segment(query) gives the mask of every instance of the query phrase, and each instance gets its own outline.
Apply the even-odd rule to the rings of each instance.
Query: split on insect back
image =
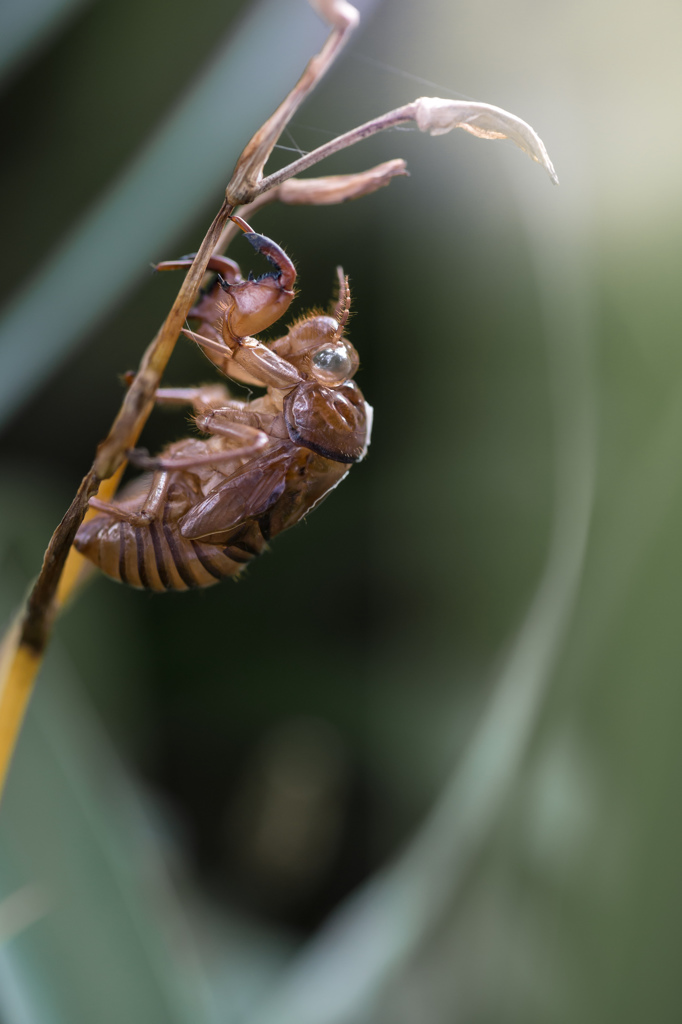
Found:
[[[358,356],[345,335],[350,293],[344,276],[335,310],[328,315],[310,314],[268,345],[255,336],[282,318],[291,300],[296,273],[293,265],[277,243],[253,231],[247,223],[266,203],[326,205],[367,195],[407,172],[400,158],[359,173],[304,179],[295,177],[328,156],[388,128],[412,122],[422,131],[437,136],[458,127],[483,139],[510,138],[557,180],[543,143],[529,125],[499,107],[466,101],[422,98],[360,125],[265,177],[264,167],[284,128],[341,52],[360,17],[347,0],[310,0],[332,29],[321,51],[309,61],[299,81],[245,147],[228,184],[224,200],[194,258],[160,266],[189,268],[168,316],[144,354],[110,430],[49,544],[38,579],[0,650],[0,789],[56,613],[78,583],[84,562],[71,543],[114,578],[158,591],[203,586],[235,573],[263,547],[269,537],[294,524],[323,498],[364,454],[369,443],[371,411],[353,380]],[[263,386],[266,394],[247,403],[235,402],[221,384],[202,388],[161,389],[161,377],[188,316],[194,316],[197,330],[186,332],[225,377]],[[154,458],[134,448],[155,402],[187,402],[204,437],[181,440]],[[238,230],[275,268],[256,281],[243,280],[237,264],[223,254]],[[117,501],[112,495],[128,455],[146,472]],[[217,275],[198,302],[197,297],[208,272]]]

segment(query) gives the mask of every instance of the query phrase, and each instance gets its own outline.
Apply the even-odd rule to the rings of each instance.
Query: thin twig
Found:
[[[320,146],[279,170],[260,180],[253,192],[254,199],[262,192],[268,191],[330,156],[378,133],[412,121],[419,129],[434,135],[444,134],[457,127],[484,139],[511,139],[534,160],[545,167],[553,181],[558,184],[556,173],[542,141],[526,122],[505,110],[486,103],[456,100],[444,100],[437,97],[423,97],[373,119]]]
[[[376,118],[326,143],[283,168],[262,179],[257,187],[257,195],[278,185],[295,175],[304,171],[330,156],[373,135],[402,123],[413,121],[414,117],[410,110],[410,104]]]
[[[358,11],[344,0],[321,1],[312,0],[313,4],[334,26],[320,53],[311,58],[298,82],[273,114],[252,138],[242,152],[226,193],[227,198],[234,206],[248,203],[267,189],[258,186],[261,182],[263,169],[282,132],[303,102],[317,85],[337,58],[359,21]]]

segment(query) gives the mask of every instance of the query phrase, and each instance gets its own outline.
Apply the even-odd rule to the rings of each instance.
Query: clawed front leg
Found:
[[[246,240],[276,268],[276,272],[262,275],[259,279],[243,279],[238,265],[227,257],[213,255],[207,267],[218,275],[218,279],[189,312],[189,316],[202,322],[199,332],[184,332],[198,342],[209,359],[225,374],[243,383],[279,387],[291,387],[301,379],[287,372],[281,362],[271,360],[261,352],[254,358],[253,353],[241,353],[241,348],[253,343],[253,336],[275,323],[287,310],[294,296],[296,270],[293,263],[280,246],[271,239],[254,231],[242,218],[235,216],[231,219],[244,233]],[[191,263],[189,256],[173,261],[166,261],[156,265],[158,270],[183,269]]]
[[[248,372],[249,376],[263,386],[269,386],[279,389],[289,389],[300,383],[303,379],[300,373],[293,365],[253,338],[241,339],[231,353],[225,346],[210,338],[184,328],[182,333],[205,349],[229,359],[224,372],[229,375],[229,363],[235,364]]]
[[[190,312],[190,316],[197,317],[208,325],[216,325],[230,350],[242,339],[257,334],[271,325],[285,313],[293,298],[296,273],[294,264],[281,247],[271,239],[256,232],[240,217],[231,218],[244,233],[245,239],[275,267],[275,273],[265,274],[257,279],[243,279],[238,264],[224,256],[212,256],[207,268],[219,274],[219,279]],[[162,262],[156,266],[157,270],[181,269],[191,262],[187,256],[179,260]]]
[[[256,334],[270,326],[285,313],[294,296],[293,288],[296,278],[295,266],[280,246],[272,240],[255,232],[242,218],[233,215],[232,220],[244,233],[245,239],[277,269],[277,273],[265,275],[255,280],[247,280],[226,287],[224,297],[222,331],[224,339],[229,346],[240,339]]]

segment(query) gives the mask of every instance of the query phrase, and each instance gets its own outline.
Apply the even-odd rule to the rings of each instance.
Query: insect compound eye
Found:
[[[322,383],[330,384],[337,383],[346,379],[351,375],[353,367],[351,356],[346,345],[342,343],[335,343],[320,348],[314,355],[312,359],[312,368],[315,378]]]

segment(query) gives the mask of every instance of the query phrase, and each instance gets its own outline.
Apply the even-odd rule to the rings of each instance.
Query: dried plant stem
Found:
[[[258,186],[258,192],[268,190],[279,185],[293,176],[305,170],[328,157],[377,133],[407,122],[415,120],[411,103],[374,119],[336,138],[305,155],[278,171],[261,180]]]
[[[99,447],[92,467],[83,479],[76,495],[49,543],[41,570],[24,609],[5,639],[0,660],[0,793],[3,787],[16,740],[58,609],[68,598],[80,575],[75,565],[70,575],[70,586],[66,583],[58,589],[74,537],[87,512],[89,499],[98,492],[103,481],[120,474],[125,466],[126,451],[135,444],[153,407],[154,395],[200,285],[209,261],[233,207],[225,200],[209,229],[164,323],[144,354],[141,364],[108,435]],[[110,484],[103,497],[116,488]]]
[[[22,621],[20,615],[15,620],[5,636],[0,653],[0,673],[5,680],[0,696],[0,754],[5,760],[2,782],[7,771],[8,766],[32,691],[34,680],[43,658],[29,647],[20,643]]]
[[[378,133],[408,122],[414,122],[419,130],[435,135],[444,134],[455,128],[460,128],[480,138],[489,139],[511,139],[534,160],[545,167],[553,181],[558,184],[558,179],[542,141],[528,124],[509,112],[489,104],[470,101],[443,100],[436,97],[422,97],[369,121],[335,138],[259,181],[252,193],[253,200],[261,193],[277,187],[295,175],[336,153]]]
[[[263,169],[283,130],[306,98],[313,90],[337,58],[359,21],[359,15],[356,9],[343,0],[321,3],[313,1],[313,5],[332,23],[333,29],[319,54],[312,57],[306,66],[300,79],[273,114],[254,135],[241,154],[235,171],[226,193],[229,201],[235,205],[250,203],[256,196],[268,189],[261,186]]]
[[[71,547],[68,554],[58,586],[55,600],[57,612],[68,602],[76,590],[95,569],[94,565],[77,551],[75,547]],[[100,500],[111,501],[115,495],[127,464],[123,463],[110,479],[103,480],[98,489],[97,496]],[[84,521],[97,514],[95,508],[89,508],[86,513]]]

